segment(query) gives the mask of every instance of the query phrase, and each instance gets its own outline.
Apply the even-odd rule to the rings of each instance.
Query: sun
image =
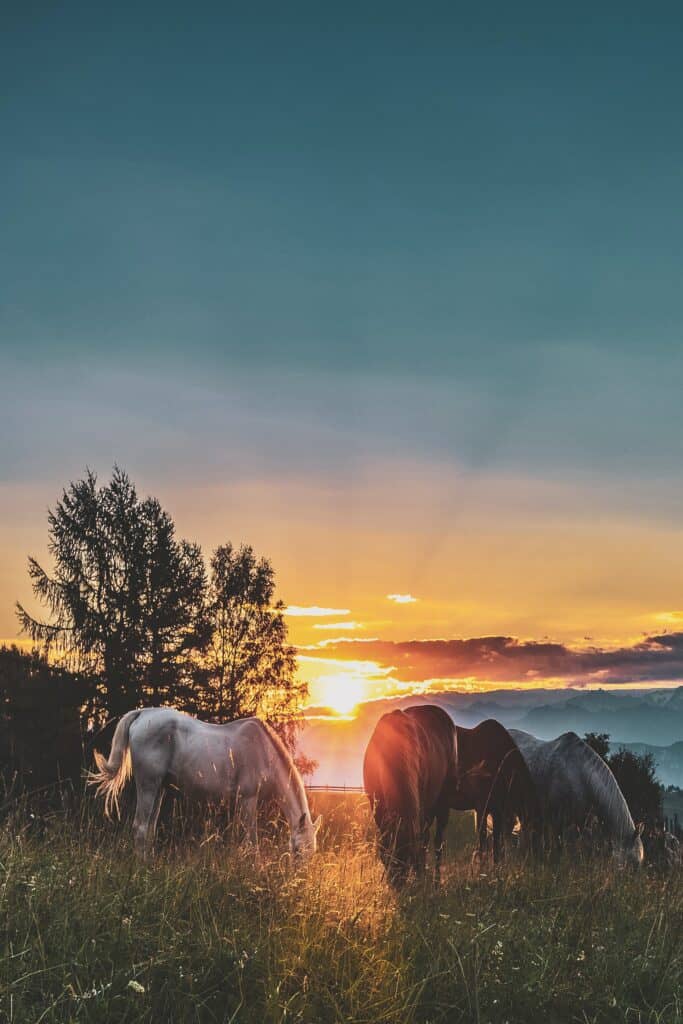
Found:
[[[321,676],[316,682],[320,692],[321,702],[339,715],[349,715],[366,694],[366,688],[363,680],[354,675],[341,672],[334,674]]]

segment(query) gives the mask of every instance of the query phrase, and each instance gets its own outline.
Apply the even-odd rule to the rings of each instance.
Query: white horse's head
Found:
[[[642,840],[643,824],[641,823],[635,828],[633,832],[614,845],[614,856],[617,863],[622,867],[640,867],[644,859],[644,849]]]
[[[295,828],[291,829],[290,848],[293,857],[304,860],[308,859],[317,851],[317,834],[322,821],[321,816],[313,823],[310,814],[304,812],[301,816]]]

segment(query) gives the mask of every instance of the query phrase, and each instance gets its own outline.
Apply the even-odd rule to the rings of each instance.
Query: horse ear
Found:
[[[313,825],[315,833],[317,834],[320,829],[322,825],[323,821],[322,815],[319,815]]]
[[[635,832],[635,837],[639,837],[643,835],[645,826],[644,827],[644,822],[640,822],[636,827]]]

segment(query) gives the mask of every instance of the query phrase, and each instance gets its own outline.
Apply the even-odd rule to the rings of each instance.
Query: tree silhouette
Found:
[[[210,636],[199,674],[204,694],[202,703],[207,714],[220,721],[257,713],[280,725],[286,739],[291,739],[291,730],[288,726],[307,691],[307,685],[297,680],[295,649],[288,644],[283,602],[274,603],[275,575],[271,563],[265,558],[257,559],[252,547],[245,545],[236,550],[230,543],[217,547],[211,559],[207,604]]]
[[[635,821],[645,823],[652,829],[662,818],[662,798],[663,788],[656,776],[656,766],[652,754],[637,755],[623,748],[609,756],[610,744],[610,734],[589,732],[584,735],[585,741],[604,759],[610,768],[624,796]]]
[[[662,787],[656,776],[656,766],[652,754],[637,755],[623,748],[610,756],[608,763],[620,787],[635,821],[645,823],[651,828],[657,825],[662,817]]]
[[[609,734],[605,733],[587,732],[584,737],[585,742],[603,758],[607,762],[610,748],[610,738]]]
[[[102,675],[104,707],[113,716],[146,702],[159,703],[173,696],[187,673],[189,656],[206,642],[204,610],[205,570],[199,546],[175,538],[174,523],[155,498],[139,499],[129,476],[115,465],[110,483],[98,487],[96,475],[88,470],[84,479],[70,484],[48,517],[49,552],[54,561],[54,572],[50,576],[34,558],[29,558],[29,571],[35,596],[48,608],[49,621],[39,621],[17,603],[17,612],[24,633],[48,646],[56,645]]]

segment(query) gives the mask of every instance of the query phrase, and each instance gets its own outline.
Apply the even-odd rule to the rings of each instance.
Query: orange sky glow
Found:
[[[518,679],[478,670],[456,674],[425,670],[412,677],[393,662],[369,652],[378,643],[498,636],[557,642],[572,649],[613,648],[637,644],[647,635],[675,632],[683,622],[683,595],[678,584],[683,575],[683,545],[678,526],[638,508],[637,500],[618,500],[596,480],[567,484],[506,476],[465,477],[446,467],[431,472],[421,465],[388,461],[359,476],[352,496],[332,480],[320,486],[305,480],[245,480],[229,485],[174,486],[167,481],[144,481],[174,516],[181,536],[199,540],[206,553],[222,541],[247,542],[271,559],[276,570],[279,594],[288,604],[290,639],[299,648],[301,676],[309,683],[311,705],[328,705],[348,714],[359,701],[432,688],[565,685],[565,677],[539,674],[527,665]],[[16,641],[13,600],[31,601],[25,558],[30,552],[46,562],[46,510],[59,494],[61,483],[19,484],[0,486],[0,638]],[[638,677],[618,681],[643,684]],[[599,686],[599,675],[585,682]]]

